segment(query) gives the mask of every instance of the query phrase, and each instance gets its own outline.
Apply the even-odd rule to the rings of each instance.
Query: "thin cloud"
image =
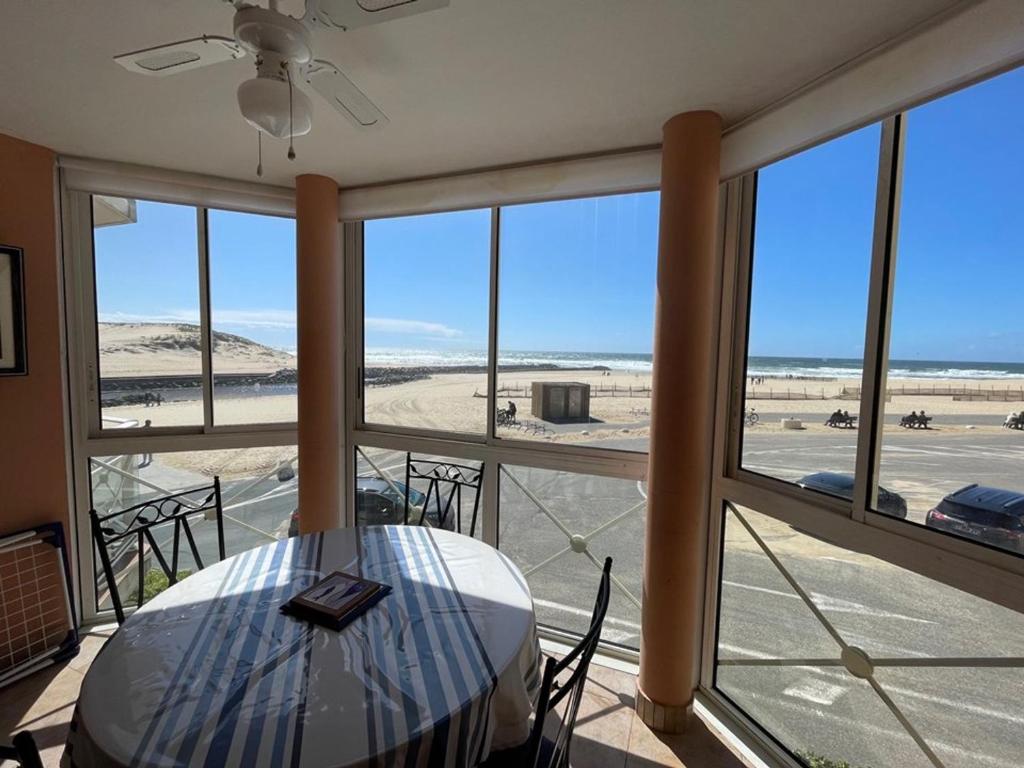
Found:
[[[244,328],[266,328],[295,329],[297,324],[296,313],[290,310],[265,309],[245,310],[219,310],[215,308],[211,311],[213,326],[230,326]],[[199,324],[199,310],[172,310],[164,313],[140,314],[117,312],[99,314],[99,321],[106,323],[178,323]]]
[[[212,320],[215,325],[225,324],[246,327],[283,328],[292,329],[297,327],[296,311],[287,310],[218,310],[214,308],[212,312]]]
[[[176,310],[163,313],[145,314],[118,312],[98,312],[98,321],[102,323],[133,323],[137,324],[162,323],[178,323],[199,324],[199,310]]]
[[[267,309],[230,309],[220,310],[213,308],[212,320],[215,327],[296,329],[297,325],[296,312],[291,310]],[[365,329],[372,332],[449,339],[454,339],[463,337],[462,331],[437,322],[392,318],[366,317]],[[99,313],[99,321],[105,323],[178,323],[199,324],[199,309],[177,309],[160,313],[142,314],[119,312]]]
[[[442,324],[424,321],[389,318],[381,318],[367,317],[364,324],[366,330],[384,333],[425,336],[447,338],[457,338],[462,336],[462,331],[447,326]]]

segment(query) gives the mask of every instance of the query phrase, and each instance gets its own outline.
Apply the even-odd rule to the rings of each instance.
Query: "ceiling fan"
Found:
[[[222,0],[234,6],[233,37],[208,35],[117,55],[114,60],[129,71],[150,76],[165,76],[244,57],[249,53],[255,58],[256,76],[241,83],[237,92],[239,108],[245,120],[262,134],[288,139],[308,133],[312,125],[312,102],[297,83],[304,82],[351,122],[361,128],[377,128],[387,123],[387,117],[338,67],[327,61],[313,58],[312,29],[346,30],[446,7],[450,0],[306,0],[304,16],[298,19],[279,11],[280,0],[269,0],[266,8],[256,4],[259,0]],[[288,158],[294,159],[294,150],[290,144]],[[262,174],[261,163],[256,172]]]

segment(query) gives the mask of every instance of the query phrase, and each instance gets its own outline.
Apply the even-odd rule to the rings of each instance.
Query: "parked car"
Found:
[[[829,472],[818,472],[806,476],[797,481],[798,486],[853,500],[854,477],[846,474]],[[901,519],[905,519],[907,515],[907,504],[905,499],[898,494],[878,486],[878,512]]]
[[[356,507],[357,523],[361,525],[377,525],[400,524],[404,522],[405,485],[401,482],[394,482],[394,487],[382,478],[376,477],[357,477],[356,482]],[[438,505],[436,499],[431,499],[429,505],[424,494],[412,487],[409,494],[409,522],[418,523],[423,507],[427,504],[427,523],[438,528]],[[299,531],[298,509],[291,514],[288,536],[297,536]],[[455,502],[443,526],[450,531],[455,529]],[[442,500],[445,493],[442,489]]]
[[[972,484],[944,497],[926,516],[927,526],[969,538],[1007,550],[1024,553],[1024,494],[1018,492]]]

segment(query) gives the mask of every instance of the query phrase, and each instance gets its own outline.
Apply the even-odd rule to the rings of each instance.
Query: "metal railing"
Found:
[[[566,538],[567,545],[554,554],[546,558],[539,563],[523,571],[524,577],[528,578],[533,574],[570,553],[581,555],[595,567],[599,572],[603,571],[603,564],[590,552],[589,547],[594,538],[606,532],[646,506],[646,498],[587,533],[574,533],[557,514],[544,503],[504,465],[500,465],[500,471],[521,490],[528,500],[545,516],[551,521]],[[612,573],[611,580],[614,587],[637,608],[641,608],[641,601]]]
[[[930,668],[939,669],[962,668],[1024,668],[1024,657],[929,657],[925,658],[875,657],[855,645],[849,644],[840,632],[824,614],[807,591],[803,588],[734,504],[726,500],[726,506],[802,602],[835,642],[839,650],[838,657],[814,658],[717,658],[717,664],[721,666],[772,667],[841,667],[856,679],[864,679],[929,761],[936,768],[947,768],[942,761],[910,720],[875,677],[876,668]]]

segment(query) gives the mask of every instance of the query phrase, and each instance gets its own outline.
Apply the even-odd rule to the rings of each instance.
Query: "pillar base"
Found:
[[[685,732],[693,711],[692,702],[686,705],[667,705],[656,702],[649,698],[640,688],[638,683],[636,691],[636,700],[635,711],[642,722],[654,731],[669,734],[680,734]]]

